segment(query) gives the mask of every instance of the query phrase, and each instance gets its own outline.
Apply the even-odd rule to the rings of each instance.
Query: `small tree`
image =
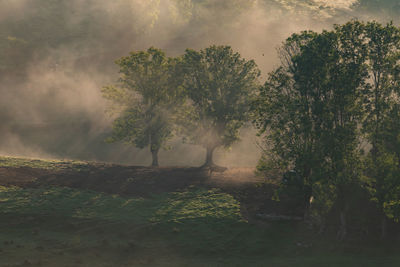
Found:
[[[240,54],[234,51],[228,46],[212,46],[201,51],[187,50],[183,58],[184,85],[189,103],[185,118],[182,121],[181,125],[184,132],[190,139],[194,143],[199,144],[205,147],[207,152],[204,166],[210,166],[214,165],[212,156],[215,149],[221,146],[228,147],[233,143],[239,139],[239,130],[248,119],[249,103],[257,84],[260,73],[254,61],[241,58]]]
[[[113,123],[113,127],[112,136],[107,140],[111,142],[122,141],[140,148],[149,147],[152,157],[152,166],[158,166],[158,153],[161,148],[166,147],[166,143],[172,136],[171,110],[178,98],[178,87],[175,82],[174,68],[177,59],[167,58],[161,50],[152,47],[145,51],[133,52],[128,56],[117,60],[116,63],[120,68],[120,74],[119,83],[114,86],[107,86],[102,89],[103,96],[112,102],[111,111],[115,112],[119,115]]]

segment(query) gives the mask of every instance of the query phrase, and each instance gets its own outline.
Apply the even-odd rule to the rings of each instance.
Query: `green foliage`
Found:
[[[400,172],[399,165],[400,155],[396,147],[398,143],[397,138],[400,132],[397,120],[398,95],[398,76],[400,66],[399,62],[400,58],[400,30],[391,23],[386,25],[382,25],[376,22],[368,22],[365,27],[365,36],[368,43],[369,75],[370,78],[365,88],[363,97],[364,99],[365,117],[363,123],[363,131],[367,140],[372,146],[364,162],[365,168],[366,184],[371,194],[372,200],[376,202],[381,212],[394,219],[394,210],[398,200],[400,179]]]
[[[118,86],[107,86],[102,89],[103,96],[112,102],[112,111],[117,112],[120,116],[114,121],[112,137],[108,140],[111,142],[122,141],[140,148],[150,147],[150,150],[153,154],[153,166],[159,165],[155,157],[160,148],[166,148],[166,143],[172,136],[172,120],[171,113],[173,109],[179,102],[179,86],[174,80],[176,76],[175,71],[176,60],[165,56],[165,53],[158,49],[151,47],[147,51],[133,52],[128,56],[117,60],[116,63],[120,68],[120,77]]]
[[[320,218],[326,216],[328,210],[335,202],[341,213],[341,223],[344,228],[346,224],[344,215],[352,198],[352,188],[364,186],[369,190],[372,200],[376,201],[381,212],[393,219],[398,213],[398,201],[400,177],[399,166],[400,159],[398,149],[400,128],[398,124],[400,39],[399,29],[391,23],[384,26],[376,22],[363,23],[358,21],[352,21],[343,25],[336,25],[333,30],[320,33],[306,32],[295,34],[288,38],[280,50],[281,66],[269,74],[268,78],[253,105],[256,117],[254,122],[265,137],[266,147],[272,148],[264,155],[263,166],[274,164],[287,169],[294,169],[313,190],[314,202],[313,206]],[[369,142],[371,148],[364,157],[361,145]]]
[[[239,129],[245,123],[248,118],[249,103],[257,85],[257,79],[260,74],[254,61],[241,58],[240,54],[234,51],[228,46],[212,46],[201,51],[187,50],[183,58],[184,86],[192,107],[189,111],[190,116],[181,122],[183,131],[187,134],[194,143],[200,144],[208,149],[212,150],[220,146],[229,147],[231,144],[239,139]]]
[[[367,75],[366,59],[367,55],[364,39],[364,25],[356,21],[352,21],[344,25],[338,25],[331,31],[325,31],[321,33],[305,32],[293,35],[287,39],[280,51],[281,61],[281,66],[269,74],[267,81],[264,86],[260,88],[260,93],[253,106],[256,115],[255,124],[265,136],[266,142],[271,148],[271,158],[277,158],[287,169],[294,169],[310,192],[304,192],[306,216],[308,212],[309,201],[313,194],[312,189],[317,185],[319,206],[331,207],[331,204],[322,205],[323,200],[331,202],[331,196],[335,197],[342,213],[345,213],[349,197],[347,188],[358,181],[360,174],[360,163],[359,154],[357,150],[359,142],[359,127],[362,117],[362,102],[360,93],[364,86]],[[336,191],[332,194],[328,193],[332,188]]]
[[[259,94],[253,105],[253,109],[256,114],[255,124],[263,133],[269,132],[266,138],[266,147],[270,148],[272,154],[268,158],[272,158],[281,165],[289,169],[295,167],[295,161],[302,161],[306,162],[313,153],[311,150],[313,146],[312,128],[307,126],[311,125],[311,120],[307,101],[308,97],[306,92],[307,88],[301,87],[295,88],[293,81],[295,64],[292,60],[300,51],[301,47],[316,35],[311,32],[304,32],[301,34],[291,36],[283,46],[280,52],[283,65],[270,73],[264,86],[260,88]]]
[[[313,193],[311,215],[316,222],[320,227],[320,231],[323,231],[326,225],[326,221],[327,217],[337,198],[336,193],[337,192],[335,186],[331,184],[327,186],[323,181],[318,181],[313,184]]]
[[[399,208],[400,184],[400,170],[398,167],[398,159],[395,154],[388,154],[390,153],[383,154],[381,153],[378,158],[374,160],[371,154],[368,155],[364,161],[365,167],[364,166],[365,171],[364,184],[370,193],[372,201],[376,202],[380,210],[390,218],[398,220],[400,218],[397,209]]]

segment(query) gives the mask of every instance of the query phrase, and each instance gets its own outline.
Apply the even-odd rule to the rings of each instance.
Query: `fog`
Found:
[[[91,160],[143,165],[150,165],[150,152],[122,144],[108,144],[104,142],[110,131],[111,118],[105,112],[107,104],[100,94],[100,87],[115,82],[118,76],[118,69],[114,63],[116,59],[132,51],[148,49],[151,45],[165,50],[170,57],[184,53],[186,48],[201,49],[213,44],[229,45],[247,59],[254,59],[262,72],[260,82],[264,81],[265,77],[278,63],[276,49],[290,34],[304,30],[318,31],[331,28],[336,23],[344,23],[351,19],[390,21],[397,23],[400,12],[400,4],[393,0],[384,1],[372,0],[357,1],[353,0],[217,0],[118,0],[114,1],[98,0],[0,0],[0,117],[2,121],[0,128],[0,154],[4,155]],[[215,160],[218,164],[229,166],[255,166],[260,155],[254,129],[249,127],[242,130],[242,139],[228,151],[221,149],[216,151]],[[171,141],[172,150],[160,152],[160,165],[201,165],[206,153],[201,147],[182,143],[178,137]]]

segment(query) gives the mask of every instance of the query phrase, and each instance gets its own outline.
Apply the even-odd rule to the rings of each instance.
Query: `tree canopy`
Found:
[[[228,147],[233,143],[239,139],[239,130],[248,118],[249,104],[257,86],[258,79],[260,72],[253,60],[246,60],[241,57],[239,53],[233,51],[231,47],[227,46],[212,46],[203,50],[197,51],[188,49],[183,57],[183,64],[182,69],[184,73],[184,79],[183,84],[191,106],[186,117],[181,124],[185,134],[189,136],[190,140],[205,147],[207,151],[205,166],[213,165],[212,154],[216,148],[221,146]]]
[[[178,98],[178,87],[174,81],[174,68],[176,60],[165,56],[165,53],[158,49],[151,47],[147,51],[133,52],[128,56],[117,60],[116,63],[120,68],[120,76],[119,83],[115,86],[107,86],[102,89],[104,97],[112,101],[112,111],[117,112],[119,115],[114,122],[112,135],[109,139],[110,142],[121,141],[134,145],[139,148],[149,147],[152,154],[152,166],[158,166],[158,151],[162,148],[166,148],[167,142],[172,136],[172,130],[171,111],[174,104],[177,104]]]
[[[395,117],[398,100],[394,89],[398,83],[396,78],[399,60],[397,29],[390,24],[383,26],[377,22],[363,23],[356,20],[343,25],[336,25],[333,30],[320,33],[308,32],[293,35],[287,39],[280,50],[281,64],[277,69],[270,73],[253,106],[256,114],[255,122],[261,133],[265,135],[266,142],[270,147],[270,158],[282,168],[293,169],[302,179],[304,184],[312,189],[304,192],[307,213],[311,196],[321,196],[314,199],[315,203],[326,198],[322,195],[330,194],[340,211],[340,230],[337,235],[341,240],[346,236],[347,226],[346,215],[354,187],[365,184],[361,181],[366,177],[371,192],[371,198],[377,198],[381,211],[392,201],[396,201],[393,197],[398,190],[399,174],[396,170],[394,153],[383,153],[384,142],[387,147],[393,147],[393,137],[390,144],[384,140],[390,136],[398,136],[399,132],[394,127],[385,129]],[[364,157],[361,148],[364,142],[370,143],[373,148]],[[364,171],[362,162],[369,167]],[[369,158],[376,162],[371,164]],[[379,157],[375,154],[382,151]]]

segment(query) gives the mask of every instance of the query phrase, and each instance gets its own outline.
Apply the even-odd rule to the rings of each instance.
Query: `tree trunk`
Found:
[[[347,232],[347,226],[346,215],[345,210],[342,209],[340,212],[340,227],[337,236],[338,240],[342,241],[343,240],[346,238]]]
[[[307,197],[305,197],[304,208],[303,219],[304,221],[308,221],[309,220],[311,216],[310,211],[311,206],[310,203],[311,198],[310,196],[307,200]]]
[[[158,159],[158,153],[159,149],[151,149],[152,157],[152,165],[150,166],[154,167],[158,167],[159,166]]]
[[[304,185],[303,187],[304,201],[304,209],[303,220],[306,221],[310,220],[311,214],[311,210],[312,192],[312,187],[308,185]]]
[[[321,219],[319,227],[319,232],[318,232],[320,235],[324,233],[326,228],[326,219],[322,216],[321,215]]]
[[[385,214],[384,213],[382,218],[381,225],[381,238],[382,240],[386,238],[387,234],[387,218]]]
[[[337,193],[338,205],[340,212],[339,216],[340,222],[340,224],[339,229],[337,235],[337,240],[342,241],[346,238],[347,234],[347,222],[346,213],[348,209],[348,207],[346,195],[346,190],[345,185],[337,185]]]
[[[206,150],[207,148],[206,155],[206,161],[203,165],[202,167],[208,167],[213,166],[215,165],[213,161],[213,153],[216,147],[207,147]]]

